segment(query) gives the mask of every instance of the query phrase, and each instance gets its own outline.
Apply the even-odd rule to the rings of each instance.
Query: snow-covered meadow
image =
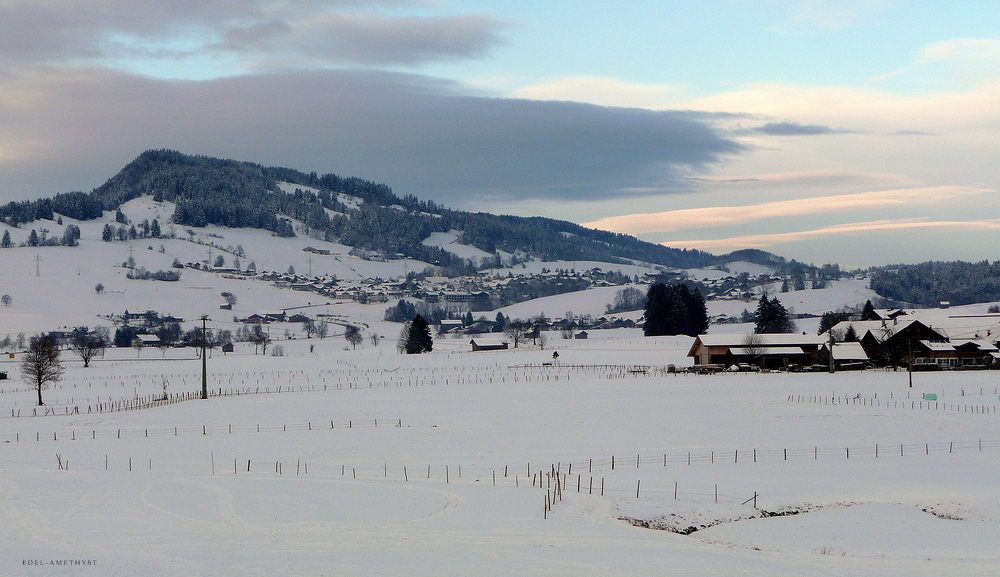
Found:
[[[987,575],[995,569],[1000,528],[996,372],[918,373],[909,389],[906,373],[673,375],[654,368],[683,362],[690,338],[642,338],[637,331],[618,330],[582,342],[551,337],[547,347],[472,354],[464,339],[439,339],[431,355],[398,355],[391,340],[346,351],[343,339],[285,341],[285,356],[255,355],[251,347],[208,358],[209,398],[144,409],[95,413],[97,405],[161,394],[164,378],[170,394],[201,390],[200,361],[190,354],[114,350],[88,368],[68,357],[65,379],[44,395],[55,416],[30,417],[33,395],[15,380],[0,386],[0,482],[5,498],[1,524],[0,569],[5,575],[609,575],[688,574]],[[25,565],[56,560],[94,560],[96,565]],[[5,369],[16,374],[16,361],[6,360]]]
[[[468,337],[438,338],[430,355],[405,356],[395,352],[399,325],[382,321],[385,305],[363,305],[190,269],[173,283],[128,280],[121,264],[130,256],[150,271],[208,257],[208,242],[241,248],[259,270],[299,270],[351,280],[398,277],[427,265],[414,261],[371,262],[351,256],[347,247],[303,237],[282,240],[262,231],[213,228],[175,231],[181,238],[104,243],[98,239],[106,218],[82,223],[82,246],[0,250],[0,293],[12,295],[11,305],[0,307],[0,336],[111,324],[106,315],[150,308],[192,320],[208,313],[211,329],[234,329],[238,318],[268,308],[338,316],[386,338],[376,347],[368,338],[355,351],[338,335],[306,340],[299,325],[270,325],[283,356],[256,354],[252,345],[238,344],[235,353],[212,352],[207,360],[209,399],[178,400],[201,391],[201,362],[191,348],[159,350],[110,349],[88,368],[66,351],[64,380],[44,393],[46,407],[38,408],[19,376],[20,355],[0,360],[10,379],[0,382],[0,575],[652,575],[990,575],[996,572],[1000,531],[998,381],[996,372],[917,373],[910,389],[906,373],[669,375],[664,366],[687,366],[691,338],[645,338],[635,329],[591,331],[589,340],[565,340],[550,332],[547,345],[497,352],[470,353]],[[516,317],[602,314],[618,288],[606,287],[512,305],[503,314]],[[795,311],[818,313],[865,302],[872,294],[861,281],[841,281],[825,289],[779,294]],[[122,207],[133,221],[167,216],[171,209],[141,198]],[[738,314],[754,302],[712,301],[710,314]],[[510,271],[590,267],[593,263],[529,263]],[[239,296],[232,311],[219,310],[222,291]],[[747,331],[746,326],[724,324],[711,332]],[[173,402],[137,409],[165,393]],[[28,231],[0,225],[21,243]],[[302,251],[311,244],[331,251],[327,256]],[[58,223],[33,224],[61,235]],[[457,238],[434,239],[458,251]],[[816,331],[814,320],[800,322],[799,330]]]

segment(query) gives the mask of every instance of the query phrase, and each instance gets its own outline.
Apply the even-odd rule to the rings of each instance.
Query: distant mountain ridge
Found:
[[[420,244],[433,232],[464,231],[462,242],[498,256],[502,253],[545,260],[588,260],[617,263],[632,261],[681,268],[706,267],[739,260],[780,267],[786,259],[761,251],[743,251],[722,257],[701,251],[670,248],[626,235],[585,228],[570,222],[540,217],[524,217],[455,211],[410,195],[398,197],[389,186],[357,178],[265,166],[248,162],[185,154],[171,150],[149,150],[139,155],[113,177],[89,193],[69,192],[34,201],[12,202],[0,207],[0,219],[14,226],[42,218],[52,218],[55,213],[81,220],[91,220],[129,200],[145,195],[176,203],[175,224],[191,226],[220,225],[230,227],[265,229],[283,237],[296,235],[291,218],[303,223],[309,236],[391,256],[402,255],[465,272],[487,263],[469,263],[437,247]],[[358,207],[349,207],[339,200],[342,193],[365,201]],[[290,193],[282,189],[282,182],[296,187]]]

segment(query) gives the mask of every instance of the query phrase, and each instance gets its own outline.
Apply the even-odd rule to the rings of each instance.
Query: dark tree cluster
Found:
[[[127,278],[137,280],[179,281],[181,275],[181,271],[167,270],[148,271],[143,267],[131,270],[126,274]]]
[[[684,335],[695,336],[705,333],[708,327],[708,315],[702,294],[696,289],[692,289],[681,283],[670,285],[655,282],[648,290],[646,295],[644,336],[673,335]]]
[[[795,324],[791,319],[789,313],[776,297],[769,299],[765,293],[759,301],[755,317],[755,328],[754,332],[758,334],[767,333],[788,333],[795,332],[796,328]]]

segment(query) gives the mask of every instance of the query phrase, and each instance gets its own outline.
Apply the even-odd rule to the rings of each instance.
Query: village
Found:
[[[504,297],[510,302],[601,287],[623,287],[644,292],[651,283],[667,278],[696,282],[711,301],[746,305],[741,316],[723,312],[710,315],[711,331],[695,338],[688,353],[690,366],[676,369],[701,372],[732,371],[796,371],[859,370],[877,367],[904,368],[916,371],[986,369],[999,367],[1000,314],[991,311],[980,314],[951,310],[947,303],[936,309],[897,308],[877,309],[864,321],[856,314],[823,331],[800,330],[792,333],[756,334],[745,328],[760,292],[777,289],[779,297],[787,293],[789,280],[767,271],[758,273],[718,271],[650,271],[634,277],[596,267],[579,271],[559,268],[525,272],[484,270],[475,275],[447,278],[432,268],[397,279],[367,278],[360,280],[342,280],[333,275],[311,276],[295,272],[260,271],[209,266],[208,261],[186,263],[186,267],[215,273],[229,279],[266,282],[278,288],[313,293],[332,302],[381,305],[404,301],[421,305],[438,338],[470,336],[469,351],[503,350],[528,344],[543,347],[554,331],[563,339],[587,339],[593,330],[643,328],[642,309],[604,314],[530,315],[525,328],[512,336],[503,324],[504,314],[493,315]],[[232,342],[282,338],[327,337],[329,326],[334,334],[353,324],[349,319],[323,314],[313,315],[305,306],[301,310],[264,309],[232,319],[244,326],[231,331],[221,331],[212,345],[232,349]],[[188,344],[174,330],[175,338],[164,338],[162,326],[184,320],[147,311],[118,319],[121,324],[142,327],[126,341],[115,340],[119,346],[158,347]],[[807,327],[820,315],[802,312],[793,317]],[[329,257],[328,250],[306,247],[303,252]],[[232,302],[222,302],[219,310],[232,310]],[[267,326],[272,324],[280,330],[272,336]]]

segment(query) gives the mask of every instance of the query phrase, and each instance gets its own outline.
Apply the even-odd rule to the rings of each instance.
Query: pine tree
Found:
[[[859,340],[856,332],[853,325],[849,325],[844,335],[844,342],[856,342]]]
[[[708,329],[708,313],[704,298],[701,293],[697,288],[688,289],[688,295],[686,299],[687,319],[685,330],[682,332],[689,336],[695,336],[706,333]]]
[[[419,354],[432,351],[433,345],[433,341],[428,324],[422,315],[417,314],[410,324],[405,345],[405,352],[408,354]]]
[[[827,312],[822,315],[817,334],[820,335],[828,331],[841,321],[841,316],[832,312]]]
[[[878,320],[878,316],[871,301],[872,300],[867,300],[863,308],[861,315],[861,321]]]
[[[102,240],[106,242],[110,242],[114,240],[115,235],[113,230],[110,224],[105,224],[102,233]]]
[[[795,331],[795,326],[789,317],[788,312],[776,297],[768,299],[766,292],[760,299],[756,313],[755,328],[754,332],[758,334],[765,333],[789,333]]]
[[[507,323],[507,318],[501,313],[503,312],[498,312],[495,318],[493,332],[501,333],[505,331]]]
[[[669,324],[670,304],[668,298],[666,287],[663,283],[654,283],[648,289],[646,298],[644,332],[644,336],[656,336],[669,334],[670,327]]]
[[[9,248],[13,246],[9,230],[5,230],[2,239],[0,242],[0,247],[5,248]]]

